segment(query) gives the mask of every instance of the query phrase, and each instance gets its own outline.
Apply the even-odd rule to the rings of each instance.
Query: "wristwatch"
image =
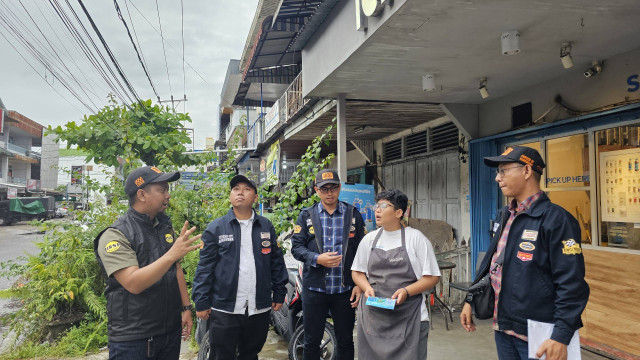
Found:
[[[183,312],[188,310],[191,311],[193,310],[193,307],[190,303],[189,305],[183,306],[182,305],[181,311]]]

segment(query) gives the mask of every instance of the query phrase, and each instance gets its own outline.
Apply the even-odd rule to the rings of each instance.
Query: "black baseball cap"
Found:
[[[240,183],[244,183],[248,185],[253,188],[256,193],[257,193],[257,187],[255,183],[251,180],[245,176],[241,175],[236,175],[231,179],[230,184],[230,188],[233,189],[236,185]]]
[[[321,187],[327,184],[335,184],[340,185],[340,180],[338,174],[335,170],[329,169],[325,169],[317,173],[316,178],[316,185],[317,187]]]
[[[140,189],[149,184],[161,182],[172,182],[178,180],[181,175],[179,172],[170,172],[166,173],[153,166],[146,166],[133,170],[127,177],[125,184],[125,193],[130,196],[136,193]]]
[[[497,167],[502,163],[516,162],[525,165],[530,165],[533,170],[541,174],[546,165],[538,151],[532,148],[521,146],[509,146],[500,156],[490,157],[485,157],[484,160],[485,165],[492,167]]]

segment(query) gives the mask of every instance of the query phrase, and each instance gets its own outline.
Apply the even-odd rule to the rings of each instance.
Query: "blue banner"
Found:
[[[339,199],[340,200],[353,205],[361,214],[365,222],[367,231],[371,231],[376,229],[374,212],[373,207],[375,204],[375,191],[373,185],[361,184],[350,184],[342,183]]]

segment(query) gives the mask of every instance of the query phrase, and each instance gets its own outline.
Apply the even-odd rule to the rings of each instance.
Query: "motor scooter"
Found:
[[[286,340],[289,342],[288,353],[290,360],[299,360],[303,358],[304,329],[303,324],[302,297],[302,263],[299,263],[297,269],[288,268],[289,280],[287,287],[287,293],[283,305],[280,310],[271,312],[271,320],[275,331]],[[321,359],[326,360],[331,360],[336,359],[336,351],[337,343],[334,328],[329,319],[329,313],[328,318],[325,324],[324,332],[320,347],[321,349]]]

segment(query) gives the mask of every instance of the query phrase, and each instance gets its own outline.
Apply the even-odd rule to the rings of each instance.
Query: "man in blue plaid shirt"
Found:
[[[295,225],[292,240],[292,254],[298,260],[304,262],[303,275],[303,316],[305,336],[304,343],[304,360],[320,360],[320,345],[323,335],[327,313],[331,312],[337,340],[337,360],[354,359],[353,332],[355,313],[362,292],[353,282],[350,271],[359,243],[365,233],[365,223],[360,213],[352,205],[339,201],[340,181],[337,173],[333,170],[323,170],[317,174],[315,190],[322,202],[302,210]]]

